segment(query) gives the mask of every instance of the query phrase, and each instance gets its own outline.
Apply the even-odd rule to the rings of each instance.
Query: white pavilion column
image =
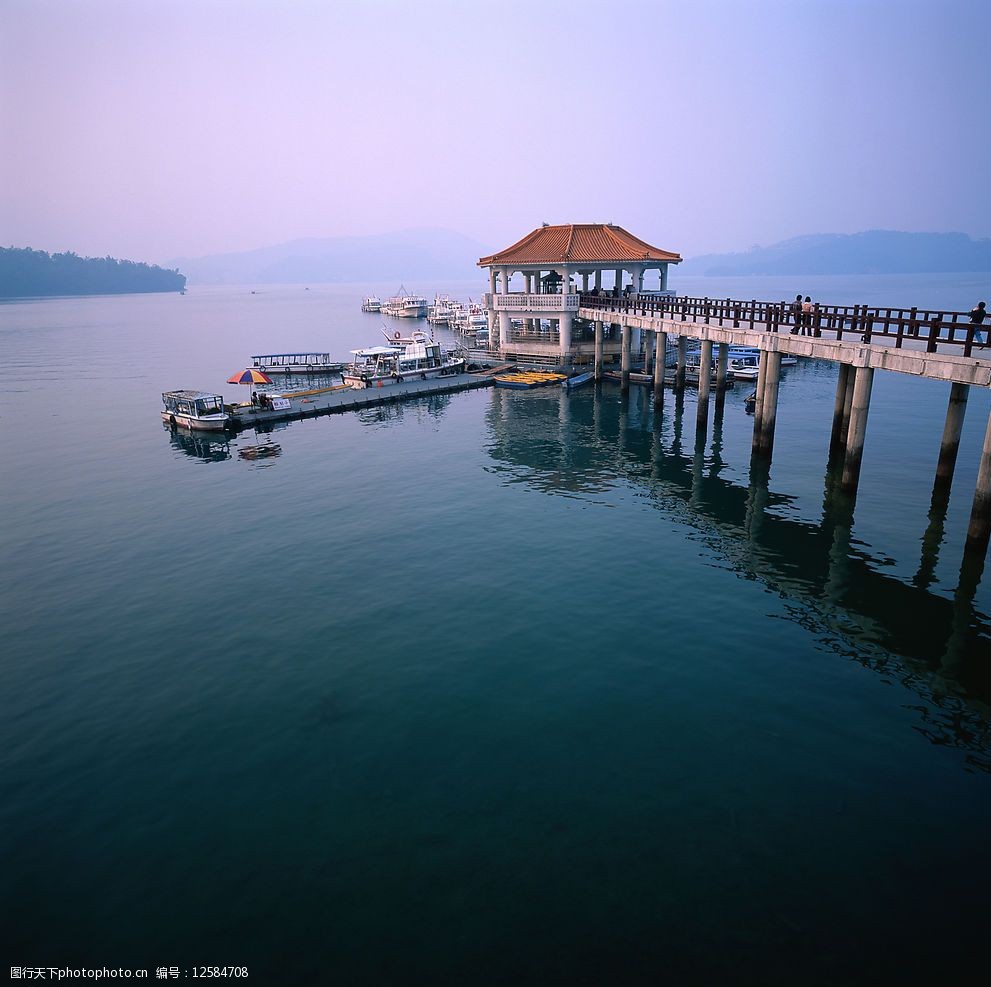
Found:
[[[489,269],[489,304],[487,308],[487,322],[489,333],[489,347],[499,345],[497,326],[497,313],[495,307],[496,281],[496,271],[494,267]]]
[[[503,268],[500,272],[501,290],[501,294],[509,294],[509,279],[510,277],[508,269]]]
[[[660,290],[667,290],[668,286],[668,265],[666,264],[660,266]]]
[[[511,330],[510,313],[506,310],[499,311],[499,324],[500,348],[504,350],[511,341]]]
[[[589,289],[589,272],[582,272],[582,292],[587,293]]]
[[[594,288],[601,292],[602,273],[602,269],[596,269],[594,276]]]
[[[570,351],[573,316],[572,312],[564,311],[559,321],[560,329],[559,333],[560,351],[562,357],[566,357]]]

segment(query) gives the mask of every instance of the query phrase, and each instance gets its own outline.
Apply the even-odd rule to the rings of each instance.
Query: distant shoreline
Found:
[[[176,269],[167,270],[155,265],[110,257],[98,258],[81,257],[71,252],[52,254],[30,248],[0,247],[0,298],[29,298],[78,297],[92,295],[133,294],[183,292],[188,279]]]
[[[61,292],[41,293],[25,295],[14,295],[0,294],[0,303],[39,300],[108,297],[147,294],[185,294],[187,289],[161,288],[152,288],[148,289],[134,289],[115,291],[74,292]]]

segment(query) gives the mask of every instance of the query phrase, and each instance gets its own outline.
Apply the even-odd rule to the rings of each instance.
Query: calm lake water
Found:
[[[655,411],[642,389],[475,391],[301,422],[224,441],[170,433],[159,420],[160,391],[184,386],[240,394],[223,381],[258,351],[315,348],[335,354],[378,341],[380,318],[359,313],[363,293],[391,294],[393,285],[192,288],[188,294],[29,301],[0,305],[0,591],[4,620],[0,730],[0,882],[9,965],[248,966],[251,981],[276,984],[735,983],[794,984],[969,983],[984,969],[991,796],[991,580],[963,562],[963,542],[991,395],[973,392],[947,517],[930,519],[930,492],[949,386],[883,373],[876,375],[860,493],[853,520],[823,504],[835,368],[811,361],[785,370],[771,475],[750,474],[750,419],[738,387],[697,437],[694,392]],[[979,275],[904,278],[671,279],[680,293],[840,302],[968,308],[991,292]],[[414,286],[477,298],[481,283]]]

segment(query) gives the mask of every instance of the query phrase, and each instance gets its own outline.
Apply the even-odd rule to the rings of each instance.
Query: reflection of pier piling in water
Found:
[[[816,522],[789,517],[793,498],[772,489],[770,459],[752,456],[748,477],[742,484],[725,476],[722,414],[718,408],[713,415],[711,437],[701,429],[690,435],[693,414],[686,414],[684,395],[677,392],[658,406],[646,389],[632,389],[616,399],[606,392],[575,395],[534,392],[521,401],[506,400],[489,418],[494,439],[490,454],[510,475],[548,493],[595,495],[618,480],[636,486],[663,515],[694,529],[717,561],[746,578],[759,580],[785,600],[797,619],[817,628],[839,654],[852,656],[876,672],[900,679],[907,688],[940,705],[939,742],[957,745],[985,769],[991,770],[991,734],[981,712],[991,706],[991,623],[973,604],[983,569],[983,557],[966,551],[952,598],[929,589],[940,540],[923,539],[922,577],[906,581],[885,571],[886,559],[876,558],[853,537],[855,499],[842,489],[842,466],[834,463],[824,468],[822,517]],[[929,736],[935,727],[931,710],[923,730]],[[560,456],[548,447],[561,435]],[[567,416],[563,419],[557,402],[569,402]],[[963,705],[951,712],[947,696]]]

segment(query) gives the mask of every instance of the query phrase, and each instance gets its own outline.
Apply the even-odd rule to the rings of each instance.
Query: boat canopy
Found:
[[[212,392],[206,392],[194,390],[176,390],[162,393],[163,400],[170,398],[181,400],[193,401],[212,398],[222,402],[223,397]]]
[[[254,355],[250,357],[254,361],[283,361],[296,360],[302,362],[329,362],[330,358],[330,353],[312,352],[294,352],[287,353],[260,355]]]
[[[353,355],[361,357],[372,357],[392,355],[402,351],[402,347],[382,346],[376,346],[363,349],[358,349],[350,351]]]

